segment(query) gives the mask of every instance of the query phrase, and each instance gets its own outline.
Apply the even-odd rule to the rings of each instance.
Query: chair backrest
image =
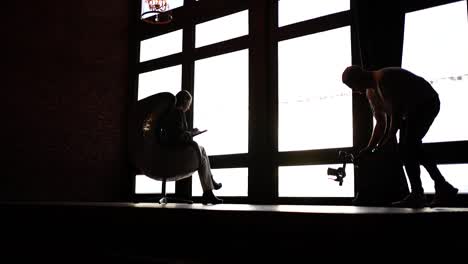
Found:
[[[168,92],[163,92],[148,97],[137,102],[135,121],[135,133],[134,146],[135,164],[140,171],[147,176],[154,179],[161,180],[173,181],[190,176],[193,172],[197,170],[199,162],[197,150],[192,146],[180,146],[168,147],[162,146],[158,140],[159,132],[164,115],[168,113],[175,105],[176,100],[174,95]]]

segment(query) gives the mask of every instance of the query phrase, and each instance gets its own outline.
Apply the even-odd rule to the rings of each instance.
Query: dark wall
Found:
[[[101,1],[90,0],[70,1],[50,0],[46,1],[8,1],[3,8],[6,18],[1,27],[3,59],[1,104],[2,108],[2,168],[0,176],[0,201],[10,200],[87,201],[109,201],[124,200],[130,191],[126,144],[127,103],[129,90],[129,0]]]

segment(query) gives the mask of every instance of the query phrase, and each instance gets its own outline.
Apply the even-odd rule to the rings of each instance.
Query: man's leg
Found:
[[[425,104],[424,111],[421,111],[421,118],[419,131],[420,135],[418,135],[421,139],[424,137],[432,125],[440,110],[440,102],[437,96],[432,101]],[[438,186],[446,183],[445,179],[442,175],[436,164],[430,155],[425,151],[421,148],[420,160],[421,158],[421,163],[425,168],[434,182],[435,186]]]
[[[422,163],[428,172],[430,176],[434,182],[435,194],[433,199],[430,204],[431,207],[452,205],[456,198],[457,192],[458,194],[458,189],[454,187],[448,182],[446,180],[441,173],[433,159],[429,157],[427,153],[424,153],[424,155]]]
[[[400,143],[400,150],[401,156],[408,178],[410,182],[411,190],[412,193],[423,194],[424,192],[420,176],[420,165],[419,161],[418,156],[420,152],[420,145],[416,142],[411,142],[409,143]]]
[[[454,187],[449,183],[445,179],[438,168],[436,163],[428,153],[422,150],[421,157],[421,162],[428,172],[430,176],[434,182],[435,192],[434,198],[429,206],[440,206],[449,204],[453,202],[457,193],[458,193],[458,189]],[[432,125],[440,110],[440,102],[438,97],[435,97],[433,101],[428,103],[424,108],[423,120],[425,121],[422,126],[422,131],[424,133],[421,138],[423,137]]]
[[[423,151],[422,156],[421,163],[427,171],[434,182],[434,184],[436,187],[444,184],[447,183],[445,179],[438,168],[437,165],[427,152]]]
[[[419,124],[417,117],[409,115],[406,120],[402,121],[402,126],[400,130],[400,139],[399,146],[400,156],[405,167],[406,171],[411,187],[411,193],[402,200],[392,204],[396,206],[418,208],[424,207],[426,202],[421,180],[420,175],[420,162],[422,151],[422,137],[420,136],[421,124]]]
[[[399,147],[400,155],[406,171],[411,187],[411,192],[416,193],[423,194],[424,191],[420,177],[420,159],[422,152],[422,144],[421,137],[416,132],[418,127],[417,123],[409,118],[404,121],[402,127],[400,131],[400,138]]]

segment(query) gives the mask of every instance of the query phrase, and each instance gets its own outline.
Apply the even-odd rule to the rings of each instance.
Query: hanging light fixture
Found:
[[[171,22],[173,18],[171,8],[168,0],[142,0],[141,19],[145,22],[152,24],[166,24]]]

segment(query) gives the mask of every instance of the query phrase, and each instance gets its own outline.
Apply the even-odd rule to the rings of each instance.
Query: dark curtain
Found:
[[[402,49],[403,45],[404,21],[404,14],[402,0],[386,0],[382,1],[368,0],[351,0],[353,20],[357,35],[358,58],[359,64],[366,69],[371,70],[391,66],[401,66]]]
[[[353,29],[353,64],[357,64],[368,70],[374,70],[391,66],[401,66],[404,26],[404,11],[400,0],[389,1],[351,0],[351,6]],[[404,197],[408,192],[408,187],[400,159],[395,151],[389,150],[383,153],[370,155],[366,158],[360,159],[356,173],[356,196],[355,205],[387,205]],[[353,96],[354,112],[355,119],[354,124],[355,137],[354,144],[358,150],[366,145],[371,135],[372,129],[372,115],[366,98],[362,96]]]

